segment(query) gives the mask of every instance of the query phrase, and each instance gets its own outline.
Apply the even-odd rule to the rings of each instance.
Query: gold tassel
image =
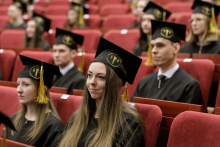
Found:
[[[166,21],[166,11],[163,11],[163,21]]]
[[[2,142],[1,147],[7,147],[6,136],[6,127],[4,127],[3,130],[3,138]]]
[[[130,8],[132,11],[135,7],[133,3],[130,4]]]
[[[215,17],[214,8],[213,6],[211,10],[212,10],[210,25],[210,28],[209,33],[216,33],[218,31],[217,28],[216,20]]]
[[[82,5],[80,8],[79,20],[78,24],[80,25],[84,25],[83,14],[84,16],[83,7]]]
[[[82,53],[79,66],[78,69],[79,71],[83,73],[84,69],[83,71],[84,67],[84,55],[83,54],[84,50],[82,50],[81,53]]]
[[[128,88],[128,83],[126,82],[124,94],[123,93],[122,99],[127,102],[129,102],[129,96],[127,86]]]
[[[152,60],[152,51],[151,40],[151,36],[150,39],[148,51],[148,58],[146,62],[143,64],[147,66],[153,65]]]
[[[43,62],[41,62],[41,66],[40,77],[40,82],[38,91],[38,95],[35,100],[35,102],[38,102],[40,104],[47,104],[49,99],[48,98],[45,93],[44,85],[43,74]]]

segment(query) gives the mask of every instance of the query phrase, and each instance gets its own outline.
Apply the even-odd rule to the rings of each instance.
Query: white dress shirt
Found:
[[[167,77],[164,79],[168,79],[172,77],[175,72],[179,69],[179,65],[177,62],[177,65],[173,67],[173,68],[162,74],[161,72],[161,68],[159,68],[158,75],[157,76],[158,80],[159,80],[158,76],[161,75],[163,75]]]
[[[71,64],[67,66],[60,70],[61,74],[64,76],[70,69],[74,67],[74,63],[72,62]]]

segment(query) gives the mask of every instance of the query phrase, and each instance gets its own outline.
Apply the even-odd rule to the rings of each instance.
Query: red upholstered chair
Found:
[[[190,27],[190,22],[189,21],[191,17],[192,13],[190,12],[185,12],[187,13],[182,13],[175,19],[175,23],[183,24],[187,26],[187,29],[191,28]]]
[[[131,52],[133,48],[138,42],[140,35],[140,31],[138,29],[126,30],[128,29],[124,29],[122,30],[110,30],[104,35],[104,39],[105,38],[110,41],[125,49],[126,49],[126,50]]]
[[[130,7],[128,4],[106,4],[108,5],[103,5],[100,9],[99,14],[101,15],[116,14],[124,14],[129,13]]]
[[[13,141],[7,139],[6,141],[7,143],[7,147],[34,147],[29,145],[28,145],[17,142]],[[0,140],[0,144],[1,144],[3,139],[1,137]]]
[[[208,147],[206,146],[212,147],[210,146],[215,147],[219,146],[220,142],[219,137],[217,134],[220,134],[220,116],[216,115],[197,112],[190,111],[186,111],[178,115],[174,120],[171,126],[171,128],[167,147]]]
[[[49,5],[46,10],[45,13],[45,15],[67,15],[67,11],[69,10],[70,6],[68,5]]]
[[[220,107],[220,85],[218,86],[218,90],[216,98],[215,107]],[[220,82],[218,83],[220,84]]]
[[[91,14],[98,14],[99,10],[99,6],[94,4],[85,4],[85,7],[89,8],[88,9],[88,13]]]
[[[63,29],[65,28],[65,26],[67,19],[67,15],[49,15],[45,16],[47,17],[52,20],[51,21],[50,29],[60,28]]]
[[[85,3],[87,4],[96,4],[97,2],[97,0],[90,0]]]
[[[62,5],[60,6],[65,5],[69,6],[71,4],[70,1],[66,0],[50,0],[49,4],[50,6],[53,5]]]
[[[37,5],[46,6],[48,3],[44,0],[36,0],[35,4]]]
[[[8,6],[1,6],[0,9],[0,15],[7,15],[8,10]]]
[[[152,147],[156,147],[156,144],[158,135],[161,122],[162,118],[162,113],[159,107],[155,105],[139,104],[136,103],[135,106],[141,116],[144,123],[145,135],[145,146],[148,147],[146,146]]]
[[[24,40],[25,30],[4,30],[1,34],[0,38],[1,42],[1,48],[22,48],[24,43]]]
[[[49,63],[53,64],[52,63],[52,53],[50,52],[34,51],[22,51],[20,54],[28,57],[43,61]],[[16,58],[16,59],[13,72],[12,79],[11,81],[16,82],[17,80],[18,75],[21,70],[24,66],[21,61],[18,55]]]
[[[34,8],[34,10],[32,10],[36,13],[41,14],[43,13],[43,6],[39,5],[35,5]]]
[[[8,6],[12,4],[14,2],[12,0],[8,0],[4,2],[2,2],[3,6]]]
[[[4,28],[8,23],[9,21],[9,17],[7,16],[0,16],[0,29]],[[1,10],[0,9],[0,11],[1,11]]]
[[[192,9],[191,8],[193,3],[191,2],[169,2],[171,3],[167,3],[165,6],[165,9],[171,12],[192,12]]]
[[[12,70],[13,68],[16,55],[16,53],[14,51],[10,50],[4,50],[3,53],[0,53],[0,63],[4,63],[2,64],[0,64],[0,70],[2,74],[3,78],[3,80],[8,81],[10,80],[12,74]]]
[[[100,15],[96,14],[93,14],[89,15],[84,15],[85,17],[84,18],[84,22],[87,27],[92,28],[99,28],[101,24],[101,19]]]
[[[115,14],[111,14],[113,15],[108,15],[103,22],[102,27],[105,28],[127,28],[134,23],[135,23],[135,16],[132,14],[120,14],[122,15]]]
[[[65,124],[66,124],[73,113],[74,112],[80,107],[83,97],[82,96],[68,95],[70,96],[66,99],[61,99],[61,98],[63,94],[56,93],[52,93],[51,91],[50,95],[54,105],[59,115],[64,123]]]
[[[98,0],[98,4],[100,5],[107,4],[119,4],[123,2],[123,0]]]

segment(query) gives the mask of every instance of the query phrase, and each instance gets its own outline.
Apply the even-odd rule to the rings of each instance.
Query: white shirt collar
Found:
[[[179,65],[177,62],[176,66],[173,67],[173,68],[162,74],[161,72],[161,68],[160,67],[158,73],[157,77],[160,75],[165,75],[166,77],[166,79],[168,79],[172,77],[175,72],[179,69]]]
[[[60,74],[64,75],[72,68],[74,67],[74,63],[73,62],[59,71],[62,73]]]

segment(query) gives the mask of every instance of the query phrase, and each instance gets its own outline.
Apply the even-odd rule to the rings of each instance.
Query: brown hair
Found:
[[[49,89],[47,88],[46,94],[49,99],[48,104],[41,104],[35,103],[35,107],[36,119],[34,124],[28,131],[27,140],[30,143],[35,139],[40,132],[43,127],[47,121],[48,117],[48,110],[50,110],[57,119],[61,122],[63,122],[62,121],[59,116],[51,100],[49,92]],[[16,129],[19,130],[22,122],[22,120],[25,116],[26,112],[28,111],[27,109],[27,105],[24,104],[22,109],[16,116],[14,121],[13,122],[15,126]],[[39,82],[35,80],[32,80],[34,83],[37,89],[38,89],[39,85]],[[14,133],[13,131],[12,134]]]
[[[126,122],[125,113],[131,114],[135,117],[141,122],[141,119],[136,109],[129,104],[122,100],[121,95],[121,80],[115,72],[109,66],[105,65],[106,69],[106,77],[105,90],[102,98],[99,105],[98,110],[98,128],[92,130],[88,137],[86,142],[86,146],[104,147],[112,147],[112,143],[115,138],[115,134],[119,131],[120,127],[125,133],[124,139],[129,137],[128,134],[133,132],[130,127]],[[81,106],[77,112],[75,112],[71,120],[70,119],[71,125],[67,126],[68,130],[64,132],[65,134],[64,138],[61,141],[59,147],[77,147],[82,134],[88,126],[89,120],[94,114],[96,110],[96,103],[94,99],[92,99],[87,87],[85,87],[84,98]]]
[[[71,24],[67,18],[66,28],[70,29],[73,28],[85,28],[85,25],[80,25],[78,24],[79,20],[79,12],[76,11],[77,10],[71,9],[69,10],[68,11],[68,12],[71,11],[71,10],[76,12],[77,16],[77,19],[76,24]]]
[[[140,33],[139,44],[138,49],[141,51],[143,51],[145,47],[149,44],[149,38],[146,36],[148,35],[143,32],[141,24],[143,19],[142,20],[142,16],[141,19],[139,27]]]

